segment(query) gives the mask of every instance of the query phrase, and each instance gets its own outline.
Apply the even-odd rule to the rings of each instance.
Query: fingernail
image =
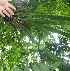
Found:
[[[5,15],[2,16],[5,17]]]
[[[11,15],[7,16],[10,17],[10,16]]]
[[[15,9],[16,11],[16,8]]]
[[[14,15],[14,13],[11,14]]]

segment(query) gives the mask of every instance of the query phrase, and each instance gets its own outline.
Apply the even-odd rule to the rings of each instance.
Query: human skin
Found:
[[[14,14],[13,10],[17,10],[16,9],[13,5],[8,2],[8,1],[12,1],[10,0],[0,0],[0,15],[3,17],[5,17],[5,15],[9,17],[11,17],[13,14],[14,16]]]

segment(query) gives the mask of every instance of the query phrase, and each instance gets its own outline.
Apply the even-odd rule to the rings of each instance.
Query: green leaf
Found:
[[[25,66],[24,71],[30,71],[30,68],[27,66]]]
[[[53,70],[57,68],[61,65],[61,61],[58,61],[56,62],[51,65],[51,69]]]
[[[17,68],[13,68],[12,71],[23,71],[21,69]]]

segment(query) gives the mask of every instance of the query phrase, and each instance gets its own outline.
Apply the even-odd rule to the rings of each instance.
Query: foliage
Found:
[[[17,10],[15,13],[15,15],[11,18],[5,17],[7,18],[1,18],[0,21],[0,71],[57,71],[56,69],[58,69],[58,71],[68,71],[70,70],[70,36],[70,8],[69,1],[66,2],[66,0],[36,0],[30,1],[32,0],[26,0],[19,3],[18,1],[13,0],[11,3],[16,6]],[[69,58],[68,60],[64,59],[65,57]]]

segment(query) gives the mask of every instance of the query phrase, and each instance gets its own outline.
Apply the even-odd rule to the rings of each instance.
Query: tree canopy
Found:
[[[22,0],[24,1],[18,0],[14,0],[11,2],[15,7],[16,5],[17,10],[15,11],[15,15],[14,15],[10,18],[6,17],[4,18],[0,18],[0,71],[70,71],[70,1],[68,0]]]

